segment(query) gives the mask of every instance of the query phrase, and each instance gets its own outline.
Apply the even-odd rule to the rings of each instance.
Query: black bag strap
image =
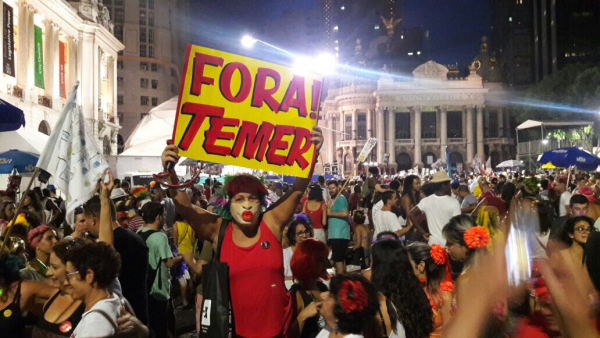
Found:
[[[216,249],[216,253],[214,257],[213,256],[214,261],[219,262],[220,260],[221,249],[224,239],[227,228],[229,225],[229,221],[225,224],[223,224],[224,220],[223,220],[220,226],[218,238],[218,245]]]
[[[160,263],[159,261],[156,269],[152,269],[150,265],[151,270],[149,276],[149,288],[151,288],[154,282],[154,281],[159,273],[161,265],[161,261]],[[139,235],[144,241],[147,245],[147,241],[151,235],[158,232],[158,231],[152,229],[145,231],[141,231],[138,233]],[[162,288],[162,280],[159,275],[159,279],[158,286],[160,288]],[[150,292],[150,290],[147,291]]]

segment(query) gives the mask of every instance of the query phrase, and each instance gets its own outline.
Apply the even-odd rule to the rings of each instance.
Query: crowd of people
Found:
[[[178,188],[179,178],[171,171],[167,185],[157,182],[135,188],[117,179],[98,182],[98,193],[77,210],[72,225],[65,219],[65,202],[51,185],[34,189],[22,196],[13,191],[1,192],[0,226],[4,243],[0,255],[0,337],[108,337],[112,336],[173,337],[177,334],[173,298],[181,297],[181,308],[196,307],[196,334],[203,336],[206,283],[201,282],[211,262],[227,262],[233,337],[560,337],[598,337],[600,270],[600,183],[600,176],[583,173],[450,173],[441,170],[430,175],[383,176],[375,166],[360,176],[334,180],[296,178],[293,184],[268,183],[255,176],[239,175]],[[527,248],[526,260],[518,267],[528,270],[519,283],[509,282],[510,266],[506,248],[521,244]],[[163,164],[179,161],[178,149],[170,144],[162,154]],[[311,136],[317,152],[322,145],[322,133],[316,127]],[[517,237],[510,233],[525,218],[526,237]]]

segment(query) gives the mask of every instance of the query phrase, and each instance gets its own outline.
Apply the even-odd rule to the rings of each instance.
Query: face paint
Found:
[[[240,193],[231,198],[230,211],[233,218],[238,224],[243,225],[248,225],[256,223],[260,214],[260,203],[259,199],[252,195],[245,193]]]

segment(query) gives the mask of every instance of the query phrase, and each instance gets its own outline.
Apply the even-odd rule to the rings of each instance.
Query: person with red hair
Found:
[[[292,324],[292,333],[297,334],[300,338],[316,337],[321,330],[325,327],[325,322],[318,312],[318,307],[322,301],[321,297],[321,293],[329,291],[327,287],[321,280],[326,280],[330,277],[327,271],[329,264],[328,256],[330,251],[327,245],[316,239],[310,238],[303,241],[297,245],[292,257],[290,264],[293,276],[297,283],[292,286],[290,292],[294,309],[297,313],[296,322]]]
[[[322,147],[323,137],[320,128],[314,126],[311,135],[311,141],[314,145],[315,160],[306,178],[296,178],[292,187],[275,203],[265,211],[267,190],[257,177],[249,175],[239,175],[228,182],[226,189],[227,193],[229,214],[225,216],[217,215],[192,204],[189,196],[184,192],[174,188],[169,189],[178,211],[191,226],[198,236],[216,245],[221,228],[225,226],[225,234],[222,244],[220,261],[228,263],[231,298],[236,336],[269,338],[285,336],[291,317],[291,302],[284,283],[283,250],[282,245],[283,229],[292,217],[297,206],[312,177],[316,156]],[[162,153],[162,165],[167,168],[167,163],[177,163],[180,159],[177,145],[168,145]],[[175,172],[170,170],[170,183],[177,184],[179,180]]]

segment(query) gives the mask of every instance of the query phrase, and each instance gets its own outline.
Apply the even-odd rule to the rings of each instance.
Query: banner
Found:
[[[86,130],[85,121],[81,109],[77,104],[76,96],[79,82],[70,94],[66,104],[39,158],[36,166],[50,173],[54,178],[54,185],[66,195],[66,212],[68,224],[72,224],[75,209],[82,205],[94,195],[97,183],[109,165],[99,149],[96,141],[93,137],[91,131]]]
[[[66,90],[65,85],[66,87],[65,78],[65,45],[64,43],[59,41],[59,83],[60,97],[62,98],[66,98]]]
[[[35,86],[42,89],[45,89],[44,82],[44,76],[43,53],[43,47],[42,30],[39,26],[34,26],[35,40],[35,52],[34,56],[35,60],[34,70],[35,80]]]
[[[322,87],[322,78],[315,76],[303,76],[295,74],[287,67],[189,44],[186,59],[173,136],[174,144],[179,147],[181,156],[209,162],[231,165],[307,178],[315,157],[315,151],[311,141],[311,128],[317,124],[319,103]]]
[[[364,162],[374,147],[377,143],[377,139],[373,138],[369,138],[366,142],[362,149],[357,158],[357,162]]]
[[[14,60],[14,43],[13,8],[4,2],[3,7],[3,72],[8,75],[15,77]]]

